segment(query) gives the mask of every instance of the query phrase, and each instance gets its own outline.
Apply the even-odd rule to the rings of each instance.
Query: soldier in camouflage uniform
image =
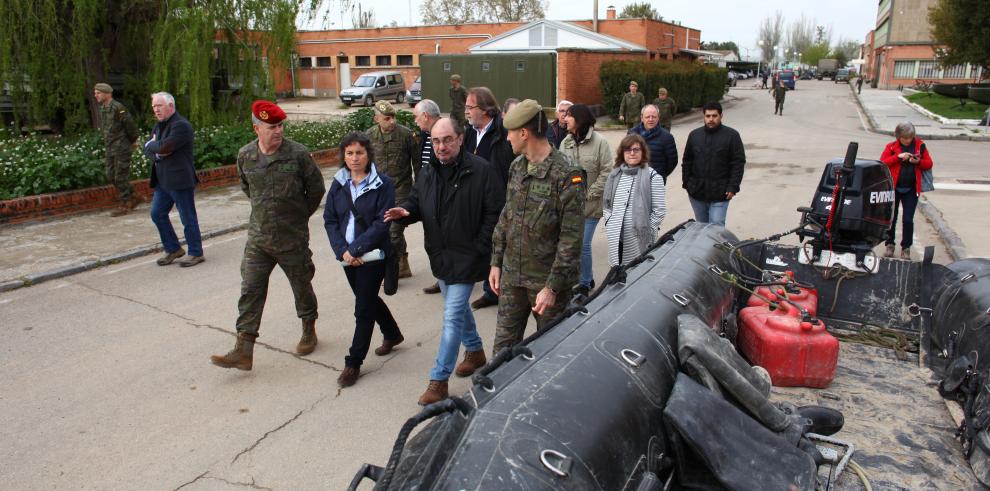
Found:
[[[620,103],[619,116],[620,121],[624,121],[628,129],[640,123],[641,110],[646,104],[645,98],[642,93],[638,93],[638,83],[635,81],[631,81],[629,87],[629,92],[625,93]]]
[[[415,174],[420,166],[420,149],[419,144],[411,130],[395,121],[396,110],[388,101],[380,101],[375,104],[375,124],[366,132],[372,143],[376,160],[375,164],[377,171],[390,177],[395,184],[396,196],[396,203],[403,203],[411,191]],[[405,278],[412,276],[408,261],[407,243],[404,237],[405,226],[394,221],[389,228],[391,241],[399,258],[399,278]]]
[[[325,190],[324,178],[304,145],[282,138],[282,124],[285,114],[276,104],[266,101],[256,101],[252,106],[253,125],[258,138],[240,149],[236,163],[242,189],[252,202],[248,236],[241,265],[241,295],[238,303],[237,340],[234,349],[222,356],[211,356],[211,361],[222,368],[252,369],[254,342],[258,335],[263,310],[267,295],[270,275],[276,265],[280,266],[288,279],[294,296],[297,315],[302,321],[302,336],[295,351],[303,355],[311,353],[317,344],[315,325],[317,317],[317,299],[311,284],[315,269],[309,244],[309,218],[318,208]]]
[[[518,156],[511,166],[505,204],[493,235],[493,250],[489,283],[499,298],[494,352],[522,341],[529,314],[535,312],[538,330],[563,311],[570,299],[570,289],[578,280],[584,228],[585,172],[580,166],[570,161],[548,142],[546,134],[548,123],[541,107],[534,100],[526,100],[511,110],[503,122],[514,151]]]
[[[109,84],[103,83],[97,83],[94,87],[94,97],[99,105],[99,127],[105,143],[105,169],[107,181],[117,189],[120,204],[117,209],[111,212],[111,216],[120,216],[126,214],[142,201],[140,197],[134,193],[129,178],[132,152],[136,145],[138,130],[136,125],[124,106],[112,97],[113,88]]]
[[[659,125],[669,132],[671,129],[673,118],[677,111],[677,105],[675,100],[669,96],[668,90],[662,87],[658,89],[658,98],[654,100],[653,104],[659,109]]]
[[[467,90],[461,85],[461,76],[457,74],[453,74],[450,78],[451,86],[449,92],[451,103],[450,117],[456,121],[462,127],[467,124],[467,119],[465,113],[465,107],[468,94]]]

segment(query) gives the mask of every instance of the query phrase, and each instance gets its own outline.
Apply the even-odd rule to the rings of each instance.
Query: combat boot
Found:
[[[412,276],[412,275],[408,260],[408,254],[403,254],[399,259],[399,278],[408,278]]]
[[[110,214],[111,217],[117,217],[125,215],[129,213],[132,208],[126,203],[122,203],[115,208]]]
[[[145,201],[139,194],[134,193],[128,201],[126,206],[131,210],[132,210]]]
[[[211,355],[211,362],[216,365],[225,368],[233,368],[250,371],[253,364],[253,352],[256,336],[246,333],[238,333],[234,347],[231,351],[224,355]]]
[[[911,259],[910,248],[902,248],[900,256],[900,258],[905,260],[909,260]]]
[[[484,366],[487,362],[483,349],[478,351],[466,351],[464,358],[461,363],[458,364],[455,370],[455,374],[460,377],[467,377],[473,374],[478,369]]]
[[[895,246],[891,244],[887,244],[885,248],[884,257],[889,258],[895,257],[894,256],[895,250]]]
[[[448,382],[444,381],[430,380],[427,390],[422,394],[418,401],[419,405],[423,406],[449,398],[448,397]]]
[[[296,353],[302,355],[306,355],[313,352],[318,342],[317,336],[315,330],[315,319],[302,319],[302,335],[296,347]]]

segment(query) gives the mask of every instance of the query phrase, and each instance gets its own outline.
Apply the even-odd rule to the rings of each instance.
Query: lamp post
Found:
[[[773,63],[777,70],[779,70],[779,64],[777,60],[778,59],[778,55],[779,45],[774,45],[773,49],[774,55]]]
[[[758,64],[758,68],[757,75],[761,77],[761,64],[763,56],[763,52],[762,50],[765,43],[762,39],[757,41],[759,53]]]

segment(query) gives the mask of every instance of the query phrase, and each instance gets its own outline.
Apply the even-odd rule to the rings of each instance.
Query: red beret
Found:
[[[276,104],[266,100],[257,100],[252,105],[252,114],[258,119],[266,123],[272,124],[276,124],[282,121],[286,118],[286,113]]]

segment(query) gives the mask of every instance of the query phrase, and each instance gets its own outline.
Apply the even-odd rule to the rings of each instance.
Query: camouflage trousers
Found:
[[[543,329],[545,324],[561,313],[570,301],[570,291],[558,294],[554,305],[546,310],[543,315],[537,315],[532,310],[540,289],[507,286],[503,285],[498,304],[496,331],[493,349],[493,353],[497,354],[502,348],[510,347],[522,341],[530,313],[536,320],[537,330]]]
[[[407,225],[396,222],[391,222],[389,229],[390,240],[397,255],[401,257],[407,254],[407,243],[404,236],[404,232]],[[400,206],[408,197],[410,189],[396,189],[396,206]]]
[[[132,197],[133,189],[129,179],[131,163],[131,154],[129,150],[126,152],[119,152],[115,153],[107,152],[105,162],[105,174],[108,183],[113,185],[116,189],[120,200],[124,202],[128,201]]]
[[[257,336],[259,332],[260,323],[267,296],[270,276],[275,266],[280,266],[288,280],[294,296],[296,313],[301,320],[317,319],[317,299],[311,283],[315,273],[315,266],[312,260],[312,253],[308,247],[298,252],[284,253],[276,253],[249,240],[245,246],[241,267],[241,293],[238,303],[239,313],[235,330]]]

